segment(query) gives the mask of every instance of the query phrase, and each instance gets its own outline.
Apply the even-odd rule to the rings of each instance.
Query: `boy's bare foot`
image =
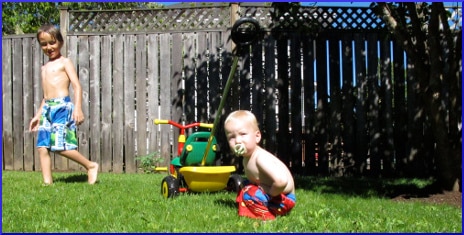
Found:
[[[99,168],[99,164],[95,162],[94,162],[92,166],[88,168],[88,183],[91,184],[95,184],[96,180],[97,182],[97,177]]]
[[[43,184],[45,186],[52,185],[53,184],[53,180],[51,179],[44,179]]]

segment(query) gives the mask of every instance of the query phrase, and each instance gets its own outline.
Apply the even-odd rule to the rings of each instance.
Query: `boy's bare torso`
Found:
[[[67,73],[65,64],[69,62],[67,58],[61,56],[55,60],[47,62],[42,68],[42,82],[44,94],[44,98],[47,99],[57,98],[64,97],[69,95],[69,91],[70,79]]]
[[[243,160],[243,164],[245,169],[245,173],[248,179],[252,182],[256,183],[264,188],[268,187],[273,184],[273,180],[264,174],[260,173],[263,170],[259,170],[258,167],[257,159],[261,157],[260,161],[265,161],[272,164],[267,164],[267,166],[271,166],[273,168],[269,170],[276,174],[280,177],[285,177],[288,182],[283,192],[285,194],[294,193],[294,181],[292,176],[286,165],[274,156],[265,150],[259,147],[253,154],[250,158],[244,157]]]

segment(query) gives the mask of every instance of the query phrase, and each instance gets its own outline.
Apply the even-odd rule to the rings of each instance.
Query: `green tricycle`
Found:
[[[153,124],[168,124],[180,129],[178,140],[177,151],[178,156],[172,159],[169,166],[169,174],[162,180],[161,187],[161,192],[164,198],[172,198],[184,192],[214,192],[222,190],[234,191],[236,192],[241,189],[242,178],[239,174],[232,173],[236,171],[235,166],[215,166],[217,147],[217,142],[214,136],[207,152],[206,151],[211,132],[207,131],[200,131],[192,133],[186,138],[185,130],[194,127],[200,127],[212,129],[213,124],[201,123],[193,123],[186,125],[182,125],[171,120],[165,120],[155,119]],[[156,170],[168,170],[163,168],[156,168]],[[207,156],[204,158],[206,152]]]

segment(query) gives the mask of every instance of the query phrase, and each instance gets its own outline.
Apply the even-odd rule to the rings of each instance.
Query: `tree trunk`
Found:
[[[428,36],[427,40],[429,48],[430,68],[430,72],[424,93],[425,97],[424,103],[429,117],[432,123],[433,134],[436,142],[436,147],[435,156],[437,167],[437,173],[436,177],[442,189],[448,191],[455,191],[459,190],[460,171],[457,166],[461,165],[458,160],[460,156],[456,156],[457,152],[451,143],[450,138],[450,133],[454,132],[454,126],[447,126],[446,120],[447,114],[450,107],[446,102],[445,91],[444,83],[443,79],[448,77],[444,69],[445,65],[444,62],[446,57],[454,57],[455,50],[450,50],[445,54],[445,49],[454,48],[453,45],[446,45],[445,40],[447,38],[441,36],[442,32],[439,29],[441,23],[447,24],[447,22],[441,22],[439,17],[441,12],[445,11],[442,4],[433,3],[431,7],[431,13],[428,30]],[[421,64],[421,61],[416,62]]]
[[[414,73],[419,82],[425,112],[432,125],[432,135],[435,145],[434,153],[436,168],[436,177],[438,185],[442,190],[451,191],[462,191],[461,184],[462,177],[461,172],[462,161],[461,156],[461,131],[458,126],[462,121],[462,115],[460,119],[455,115],[456,109],[461,110],[461,103],[457,101],[459,92],[453,86],[460,86],[460,75],[462,71],[461,66],[453,66],[456,60],[462,57],[460,47],[461,39],[460,35],[455,41],[451,40],[454,36],[449,29],[447,22],[443,20],[446,13],[442,2],[433,2],[430,7],[430,14],[427,18],[417,13],[418,3],[409,3],[401,4],[397,7],[392,7],[387,3],[378,3],[379,14],[386,23],[398,43],[402,45],[414,65]],[[428,19],[428,27],[424,30],[421,20]],[[404,16],[404,12],[408,12],[408,17]],[[406,22],[407,17],[411,22]],[[448,64],[448,69],[444,67]],[[444,30],[439,28],[443,26]]]

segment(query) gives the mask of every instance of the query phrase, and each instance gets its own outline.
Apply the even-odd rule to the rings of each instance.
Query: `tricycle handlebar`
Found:
[[[185,129],[195,127],[197,126],[207,128],[213,129],[213,124],[205,123],[200,123],[200,122],[188,124],[186,125],[182,125],[178,123],[171,120],[155,119],[154,122],[154,124],[158,125],[159,124],[169,124],[181,129]]]
[[[213,124],[205,123],[199,123],[200,125],[198,126],[207,128],[212,129],[213,128]]]
[[[156,125],[161,124],[168,124],[169,122],[169,120],[155,119],[154,122]]]

